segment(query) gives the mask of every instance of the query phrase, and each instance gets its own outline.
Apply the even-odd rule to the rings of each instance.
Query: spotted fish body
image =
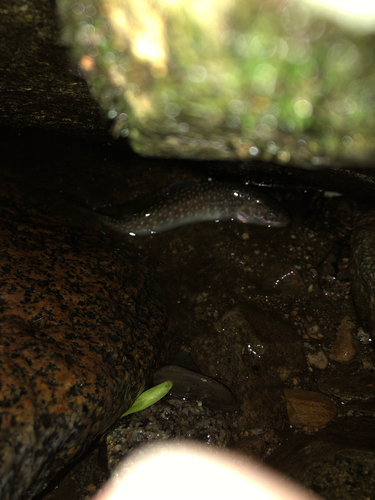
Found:
[[[236,183],[212,181],[195,184],[182,190],[175,194],[167,196],[162,200],[146,210],[118,220],[105,216],[99,215],[104,225],[118,232],[124,233],[130,236],[137,236],[148,235],[170,230],[183,225],[206,221],[213,221],[236,220],[240,222],[270,227],[286,227],[290,221],[289,215],[279,203],[265,194],[259,189]]]

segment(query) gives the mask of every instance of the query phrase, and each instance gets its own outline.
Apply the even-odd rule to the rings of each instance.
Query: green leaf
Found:
[[[173,385],[173,381],[167,381],[149,389],[138,396],[130,408],[126,412],[122,414],[120,418],[133,413],[138,412],[149,407],[164,397],[171,389]]]

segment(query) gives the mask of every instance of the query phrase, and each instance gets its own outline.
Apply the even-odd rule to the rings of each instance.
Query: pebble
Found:
[[[353,321],[346,315],[342,320],[336,332],[336,338],[332,346],[330,353],[330,359],[340,363],[345,363],[351,361],[356,355],[358,351],[358,340],[354,338],[357,328]]]
[[[313,427],[320,427],[325,425],[333,419],[337,413],[337,408],[330,398],[318,392],[301,390],[302,389],[284,389],[284,393],[286,400],[288,416],[291,424],[296,427],[302,427],[306,426]]]
[[[326,369],[328,365],[328,361],[327,357],[323,351],[321,350],[320,350],[316,352],[308,354],[307,356],[307,360],[309,364],[310,365],[321,370],[325,370]]]

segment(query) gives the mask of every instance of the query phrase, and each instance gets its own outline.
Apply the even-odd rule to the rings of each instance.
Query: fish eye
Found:
[[[276,213],[272,212],[268,212],[265,217],[266,219],[267,220],[271,222],[277,221],[278,218]]]

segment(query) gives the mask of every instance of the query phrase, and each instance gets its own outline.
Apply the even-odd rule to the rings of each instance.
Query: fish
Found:
[[[170,194],[160,201],[149,208],[131,215],[124,215],[118,220],[101,214],[97,214],[103,225],[115,231],[132,237],[150,235],[170,230],[184,225],[207,221],[217,221],[232,220],[248,224],[269,227],[285,227],[290,223],[291,219],[285,208],[274,199],[264,193],[261,189],[239,183],[218,181],[207,181],[188,186],[176,193]]]

